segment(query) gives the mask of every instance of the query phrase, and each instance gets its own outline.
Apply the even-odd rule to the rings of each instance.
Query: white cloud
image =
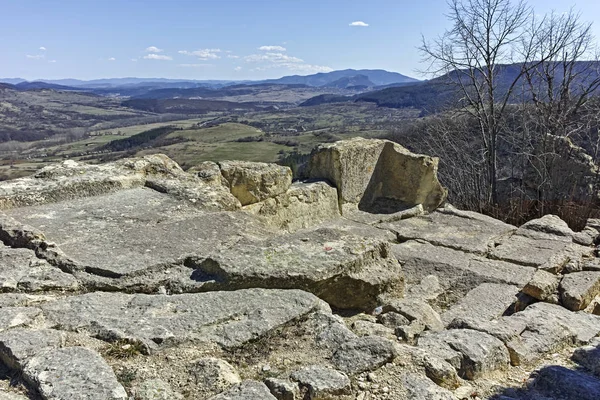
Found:
[[[349,24],[349,26],[358,27],[367,27],[370,25],[362,21],[354,21]]]
[[[229,54],[228,56],[227,54],[227,58],[234,59],[239,59],[239,56],[235,55],[233,55]]]
[[[286,51],[286,48],[281,46],[262,46],[258,48],[258,50],[265,51],[277,51],[282,52]]]
[[[54,60],[51,60],[47,62],[51,63],[55,63],[58,61]]]
[[[238,72],[242,70],[243,68],[239,66],[238,66],[234,68],[234,71]]]
[[[163,49],[160,49],[154,46],[150,46],[145,49],[145,52],[150,53],[158,53],[163,52]]]
[[[26,55],[26,58],[31,59],[42,59],[46,56],[42,55]]]
[[[291,71],[305,73],[331,72],[333,69],[329,67],[325,66],[314,65],[308,64],[297,64],[284,64],[282,65]]]
[[[212,64],[179,64],[180,67],[192,68],[196,68],[212,66]]]
[[[136,62],[139,60],[136,58],[132,58],[131,60],[132,62]]]
[[[47,49],[43,46],[38,49],[41,51],[46,51]]]
[[[143,57],[144,59],[159,60],[172,60],[172,57],[166,55],[162,55],[151,53],[152,54],[148,54]]]
[[[110,61],[116,61],[116,58],[112,57],[111,57],[107,60]]]
[[[303,63],[304,61],[299,58],[280,53],[274,53],[268,52],[264,54],[255,54],[247,56],[244,58],[246,62],[259,62],[282,63]]]
[[[189,56],[193,56],[197,57],[201,60],[205,60],[216,59],[222,58],[217,54],[222,52],[222,50],[218,49],[201,49],[193,51],[181,50],[177,53]]]

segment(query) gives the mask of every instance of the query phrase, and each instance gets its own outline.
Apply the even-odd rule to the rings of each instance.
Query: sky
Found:
[[[0,0],[0,78],[49,79],[73,78],[88,79],[125,77],[236,80],[276,78],[295,74],[304,75],[341,69],[383,69],[421,78],[425,67],[418,49],[422,37],[435,38],[449,26],[445,14],[449,10],[444,0],[125,0]],[[594,22],[594,31],[600,38],[600,0],[529,0],[530,4],[539,15],[553,10],[560,13],[572,8],[581,12],[584,20]]]

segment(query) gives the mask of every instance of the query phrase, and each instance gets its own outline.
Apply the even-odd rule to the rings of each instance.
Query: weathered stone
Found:
[[[1,388],[0,391],[0,400],[29,400],[29,397],[27,397],[19,393],[13,392],[4,392]]]
[[[580,365],[587,369],[597,377],[600,378],[600,338],[596,338],[595,340],[590,343],[590,345],[584,346],[577,349],[573,352],[572,359]]]
[[[340,213],[336,189],[324,182],[293,184],[288,191],[277,196],[247,206],[243,209],[252,214],[264,217],[269,225],[290,231],[307,228],[335,218],[340,218]]]
[[[358,320],[352,323],[352,330],[359,336],[378,336],[385,337],[391,339],[395,339],[395,332],[394,328],[389,328],[381,324],[373,322],[361,320]]]
[[[242,381],[237,372],[230,364],[223,360],[215,358],[206,358],[195,361],[190,367],[190,375],[194,377],[196,385],[200,385],[213,392],[217,393],[221,392]]]
[[[378,227],[388,229],[397,234],[399,240],[403,241],[421,239],[434,245],[482,255],[487,254],[494,242],[503,236],[508,234],[517,228],[489,217],[474,213],[470,213],[449,208],[444,208],[426,215],[396,222],[379,224]]]
[[[375,336],[366,336],[345,343],[340,346],[333,355],[332,360],[335,367],[340,370],[349,374],[355,374],[376,369],[393,359],[397,355],[397,350],[394,343],[387,339]]]
[[[421,375],[414,373],[402,373],[399,377],[400,386],[402,393],[400,399],[403,400],[457,400],[450,391],[437,385],[429,379]]]
[[[291,373],[291,378],[299,383],[300,387],[306,387],[308,391],[311,400],[325,400],[337,397],[341,395],[346,395],[350,393],[350,379],[344,374],[329,368],[313,365],[298,370]]]
[[[398,359],[403,365],[416,366],[422,368],[426,376],[438,385],[451,390],[456,388],[461,385],[455,368],[445,360],[421,348],[405,345],[400,345]]]
[[[581,231],[573,234],[573,242],[585,246],[590,246],[594,244],[598,238],[600,233],[597,229],[587,226]]]
[[[59,269],[51,265],[46,261],[36,257],[35,253],[31,250],[23,248],[19,249],[13,249],[0,244],[0,292],[15,291],[33,292],[47,290],[57,290],[72,291],[78,289],[79,285],[76,279],[71,275],[63,272]]]
[[[32,307],[2,307],[0,313],[0,331],[16,327],[24,327],[31,326],[42,313],[41,309]]]
[[[565,275],[562,280],[560,286],[561,301],[562,305],[571,310],[578,311],[586,308],[596,296],[600,294],[600,272],[592,271],[584,271]]]
[[[537,270],[530,282],[523,288],[523,292],[528,295],[539,300],[545,301],[552,298],[555,294],[557,292],[560,281],[560,277],[554,274],[541,270]]]
[[[544,239],[550,236],[552,239],[559,240],[572,241],[574,233],[569,227],[567,223],[555,215],[548,214],[541,217],[541,218],[530,220],[521,226],[516,233],[518,235],[534,238],[540,238]]]
[[[62,332],[48,329],[34,330],[28,329],[16,328],[0,332],[0,360],[6,365],[15,370],[21,370],[30,358],[41,352],[61,347],[65,344],[66,335]]]
[[[306,322],[306,328],[313,333],[315,340],[317,346],[332,350],[337,348],[346,342],[357,338],[357,335],[352,332],[346,325],[341,317],[331,314],[331,312],[316,311],[308,316]]]
[[[444,326],[438,313],[427,303],[421,300],[409,298],[402,299],[392,299],[383,306],[383,311],[387,312],[391,311],[396,312],[406,317],[411,322],[415,320],[422,321],[425,325],[427,329],[434,331],[442,330]]]
[[[276,397],[273,396],[266,385],[260,382],[254,381],[243,381],[243,382],[234,386],[225,392],[210,398],[210,400],[276,400]]]
[[[267,378],[264,382],[271,392],[271,394],[279,400],[301,400],[300,391],[297,383],[291,381],[286,379],[271,378]]]
[[[135,392],[135,396],[136,400],[182,400],[183,396],[179,393],[175,392],[168,383],[160,379],[151,379],[143,382],[136,387]]]
[[[447,192],[440,184],[437,178],[438,159],[427,156],[412,153],[398,144],[382,140],[369,140],[360,138],[320,145],[312,152],[306,174],[311,178],[328,180],[338,188],[340,204],[354,203],[359,205],[359,209],[374,212],[385,209],[387,214],[420,204],[428,211],[435,209],[445,200]]]
[[[388,214],[374,213],[360,210],[357,205],[349,203],[343,205],[342,212],[345,218],[356,222],[370,225],[374,225],[384,223],[390,223],[414,217],[419,216],[424,214],[424,210],[421,204],[412,207]]]
[[[456,318],[467,317],[485,320],[491,320],[506,314],[507,313],[512,313],[516,297],[519,291],[518,287],[512,285],[485,283],[470,291],[463,299],[462,299],[441,315],[442,322],[447,326],[450,322]]]
[[[407,325],[400,325],[395,328],[395,333],[398,339],[412,345],[416,345],[420,336],[426,329],[426,323],[422,320],[414,320]]]
[[[38,391],[44,400],[56,400],[80,398],[81,394],[85,393],[87,399],[110,400],[124,400],[128,399],[127,393],[118,381],[113,371],[97,352],[81,347],[65,347],[44,352],[30,359],[23,371],[23,377],[30,385]]]
[[[381,314],[377,317],[379,322],[386,327],[394,329],[399,326],[404,326],[410,324],[410,320],[401,314],[396,312],[391,311]]]
[[[528,388],[551,399],[597,400],[600,396],[600,380],[594,377],[578,371],[573,371],[561,366],[553,366],[546,366],[532,375],[533,379],[528,384]]]
[[[274,329],[308,314],[312,311],[321,307],[322,302],[311,294],[295,290],[277,290],[249,289],[230,292],[217,292],[175,295],[157,295],[110,293],[99,292],[70,297],[41,305],[48,324],[52,326],[60,326],[63,330],[85,331],[92,335],[105,340],[127,339],[143,343],[150,348],[170,342],[182,343],[192,341],[213,341],[225,347],[234,347],[259,338]]]
[[[234,196],[241,202],[242,206],[259,202],[286,192],[292,183],[292,170],[288,167],[257,162],[235,161],[224,161],[219,163],[224,182],[229,188]]]
[[[444,291],[436,275],[429,275],[422,278],[419,284],[413,285],[407,288],[405,296],[406,297],[428,301],[436,300]]]
[[[507,367],[510,361],[508,352],[503,343],[498,339],[485,333],[473,330],[464,329],[455,329],[422,336],[419,340],[419,346],[437,355],[442,357],[459,371],[459,375],[466,379],[473,380],[478,378],[486,373],[499,369],[503,369]]]
[[[217,163],[210,161],[206,161],[192,167],[187,170],[187,172],[196,176],[201,179],[205,183],[215,186],[226,186],[226,182],[223,182],[223,177],[219,166]]]

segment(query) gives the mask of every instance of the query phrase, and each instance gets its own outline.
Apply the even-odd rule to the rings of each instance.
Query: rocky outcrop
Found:
[[[224,183],[230,190],[233,195],[244,205],[252,204],[285,193],[289,188],[292,182],[292,173],[290,168],[271,164],[253,162],[231,161],[226,161],[219,164]]]

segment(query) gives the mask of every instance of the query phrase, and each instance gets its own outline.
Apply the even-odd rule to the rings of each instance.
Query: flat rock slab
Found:
[[[376,226],[393,231],[401,241],[420,239],[435,245],[482,255],[487,254],[497,239],[515,230],[516,227],[483,215],[455,210],[449,211],[436,211],[426,215],[389,223],[383,223]]]
[[[400,386],[402,391],[399,400],[456,400],[456,397],[448,390],[437,385],[432,381],[426,377],[415,373],[402,373],[399,377],[401,384]]]
[[[153,266],[169,263],[191,254],[197,255],[207,253],[223,243],[234,242],[246,235],[254,234],[259,236],[268,232],[258,220],[242,213],[205,213],[197,209],[191,204],[147,188],[135,188],[105,195],[31,207],[8,210],[7,214],[22,222],[41,230],[49,241],[55,242],[66,255],[75,261],[79,268],[91,273],[114,278],[137,273]]]
[[[51,265],[47,261],[37,258],[32,250],[21,248],[15,249],[0,244],[0,291],[7,292],[31,292],[53,290],[72,291],[79,288],[79,284],[76,278]]]
[[[42,312],[41,309],[34,307],[13,307],[9,306],[0,308],[0,331],[16,327],[30,326],[35,322],[37,318],[41,316]]]
[[[582,366],[592,373],[597,377],[600,378],[600,338],[597,338],[588,345],[579,348],[574,351],[572,358],[575,362]]]
[[[579,371],[575,371],[559,366],[549,366],[543,368],[532,375],[532,379],[528,384],[528,388],[533,391],[552,399],[596,400],[600,398],[600,380],[592,376]]]
[[[351,383],[349,378],[344,374],[338,371],[321,366],[313,365],[295,371],[291,373],[291,378],[299,383],[300,386],[308,388],[310,399],[321,399],[334,398],[341,395],[349,394],[351,389]]]
[[[16,328],[0,332],[0,360],[6,365],[15,370],[21,370],[30,358],[41,352],[58,348],[63,347],[66,339],[66,334],[60,331],[47,329],[34,330],[28,329]]]
[[[392,246],[392,251],[402,265],[407,284],[418,284],[424,278],[430,275],[436,276],[441,286],[446,290],[458,293],[454,296],[459,298],[463,296],[469,291],[484,283],[496,283],[514,285],[522,288],[533,276],[535,269],[497,260],[492,260],[473,254],[463,252],[440,246],[436,246],[428,242],[412,240]]]
[[[565,275],[560,284],[561,304],[567,308],[574,311],[578,311],[586,308],[596,296],[600,294],[600,272],[596,271],[584,271]]]
[[[81,398],[81,394],[85,393],[85,398],[91,400],[127,400],[128,396],[124,389],[118,381],[113,371],[97,352],[81,347],[67,347],[44,352],[30,359],[23,372],[23,377],[32,387],[38,391],[44,400],[57,400]]]
[[[93,336],[109,341],[124,339],[141,342],[150,348],[169,342],[179,343],[186,342],[203,342],[212,341],[226,347],[234,347],[259,338],[276,328],[304,316],[314,310],[324,306],[320,300],[311,294],[296,290],[277,290],[250,289],[228,292],[216,292],[175,295],[156,295],[111,293],[99,292],[70,297],[41,305],[48,324],[66,330],[87,332]]]
[[[356,374],[367,371],[372,371],[393,360],[398,353],[395,343],[387,339],[376,336],[365,336],[347,342],[341,345],[333,355],[332,362],[336,368],[349,374]]]
[[[198,274],[209,277],[214,288],[227,290],[252,287],[279,288],[294,288],[309,291],[335,307],[346,309],[366,309],[371,310],[378,305],[378,296],[386,292],[401,297],[403,288],[403,276],[400,265],[390,253],[390,247],[387,241],[378,238],[386,233],[371,227],[351,223],[326,225],[309,230],[304,230],[262,241],[250,240],[239,241],[235,245],[213,252],[208,258],[201,260],[195,267]]]
[[[253,381],[245,381],[234,386],[228,390],[218,395],[211,397],[210,400],[277,400],[277,398],[273,396],[266,385],[261,382]]]
[[[513,311],[513,305],[516,300],[516,295],[520,292],[517,286],[502,284],[485,283],[468,292],[465,297],[460,300],[449,309],[441,314],[442,321],[446,326],[456,318],[461,318],[468,317],[476,319],[491,320],[502,316]]]

